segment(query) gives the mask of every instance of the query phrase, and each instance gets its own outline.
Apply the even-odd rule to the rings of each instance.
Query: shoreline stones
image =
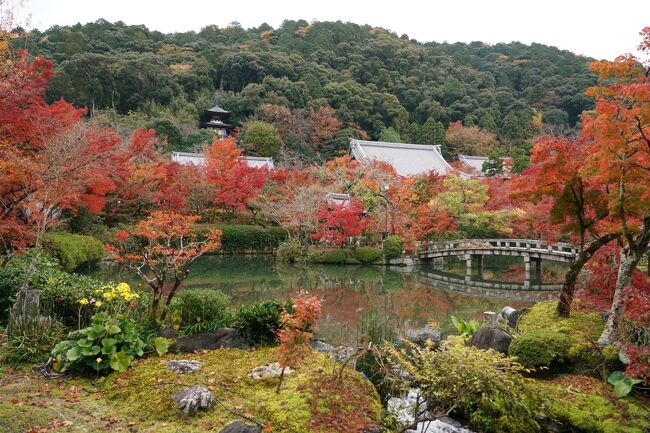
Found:
[[[282,369],[279,363],[275,362],[267,365],[256,367],[248,374],[249,377],[256,380],[265,379],[271,377],[278,377],[282,374]],[[292,374],[295,371],[289,367],[286,367],[284,371],[284,375]]]
[[[175,393],[172,397],[182,412],[186,415],[192,415],[201,410],[208,410],[217,402],[213,395],[208,389],[201,386],[196,386],[185,388]]]
[[[202,364],[200,362],[192,360],[170,360],[166,365],[168,369],[175,373],[179,374],[183,374],[192,373],[198,371],[202,368]]]
[[[507,354],[511,341],[513,340],[513,336],[495,326],[485,325],[473,334],[467,345],[475,347],[479,349],[492,349],[503,354]]]
[[[418,412],[426,410],[426,402],[421,397],[419,388],[412,388],[407,391],[404,397],[392,397],[388,400],[386,409],[388,413],[394,416],[398,424],[402,426],[408,426],[414,423],[415,419],[414,415],[417,403],[418,407]],[[433,421],[427,421],[419,422],[415,429],[409,429],[404,432],[411,433],[475,433],[470,430],[465,428],[458,422],[448,417],[442,417]]]

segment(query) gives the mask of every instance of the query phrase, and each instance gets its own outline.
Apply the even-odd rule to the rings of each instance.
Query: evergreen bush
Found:
[[[95,262],[100,260],[105,256],[103,242],[92,236],[75,234],[63,232],[49,232],[45,234],[44,241],[45,248],[50,254],[58,260],[63,269],[68,272],[72,272],[84,263]]]
[[[242,305],[237,312],[235,326],[250,345],[271,345],[277,343],[277,332],[281,328],[280,315],[283,310],[292,311],[292,304],[290,300],[285,303],[275,300],[270,301],[265,301],[252,305]]]
[[[232,324],[232,314],[229,307],[230,299],[227,295],[218,290],[208,289],[183,289],[177,294],[176,298],[172,301],[171,310],[172,321],[177,321],[183,334],[193,334],[203,332],[210,332],[222,327],[228,326]]]
[[[403,238],[394,235],[388,237],[384,242],[383,250],[385,259],[388,261],[392,259],[401,257],[404,246]]]
[[[354,256],[360,263],[365,264],[369,264],[376,263],[382,259],[383,253],[381,249],[370,247],[357,247],[354,252]]]

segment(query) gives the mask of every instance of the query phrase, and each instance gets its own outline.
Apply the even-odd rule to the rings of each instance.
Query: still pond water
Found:
[[[271,256],[203,256],[194,263],[184,287],[218,289],[229,295],[233,306],[272,299],[286,300],[300,290],[306,290],[318,296],[322,301],[323,314],[319,324],[319,337],[334,344],[354,344],[362,337],[369,334],[388,340],[393,340],[435,322],[446,332],[450,332],[450,315],[481,319],[484,311],[500,311],[504,306],[525,307],[536,301],[553,298],[557,294],[545,284],[560,282],[564,269],[561,263],[544,262],[542,278],[544,285],[534,280],[527,289],[523,287],[524,275],[521,259],[510,257],[485,257],[482,276],[474,274],[469,282],[464,279],[466,269],[464,263],[448,258],[443,269],[437,269],[430,265],[422,265],[410,268],[374,266],[322,265],[308,266],[277,264]],[[107,280],[125,281],[134,287],[143,287],[142,283],[131,274],[113,265],[104,264],[88,271],[90,275]]]

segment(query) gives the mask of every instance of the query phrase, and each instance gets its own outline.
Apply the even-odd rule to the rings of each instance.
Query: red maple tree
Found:
[[[352,197],[349,201],[341,202],[331,202],[326,201],[320,208],[316,215],[319,220],[319,224],[316,233],[312,234],[312,238],[326,241],[338,246],[342,246],[349,238],[361,235],[364,229],[370,225],[370,221],[364,217],[364,212],[363,203]]]
[[[152,320],[159,321],[164,319],[169,306],[180,285],[188,275],[191,263],[203,254],[220,246],[221,231],[214,228],[201,236],[193,226],[200,217],[180,214],[175,212],[158,210],[138,223],[133,231],[119,230],[115,235],[113,243],[106,245],[106,251],[115,262],[127,268],[143,280],[151,289],[153,294],[150,315]]]

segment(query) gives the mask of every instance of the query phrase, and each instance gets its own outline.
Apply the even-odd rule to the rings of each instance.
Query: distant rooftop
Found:
[[[404,176],[409,176],[427,173],[432,171],[441,175],[446,175],[454,170],[444,158],[441,153],[441,145],[429,145],[394,143],[350,139],[350,155],[356,160],[363,164],[368,163],[374,160],[385,162],[393,166],[398,174]]]
[[[206,160],[205,155],[201,153],[179,152],[172,152],[171,157],[172,161],[183,165],[188,164],[198,165],[201,166],[206,164]],[[249,167],[258,168],[266,168],[270,170],[274,169],[274,163],[272,158],[268,157],[240,156],[239,159],[246,163]]]
[[[212,107],[205,110],[207,112],[209,112],[213,114],[222,114],[226,115],[231,113],[230,112],[222,108],[218,105],[216,105]]]
[[[479,174],[483,175],[483,163],[488,161],[489,157],[478,156],[464,155],[460,154],[459,157],[459,161],[465,165],[473,171],[477,172]]]

